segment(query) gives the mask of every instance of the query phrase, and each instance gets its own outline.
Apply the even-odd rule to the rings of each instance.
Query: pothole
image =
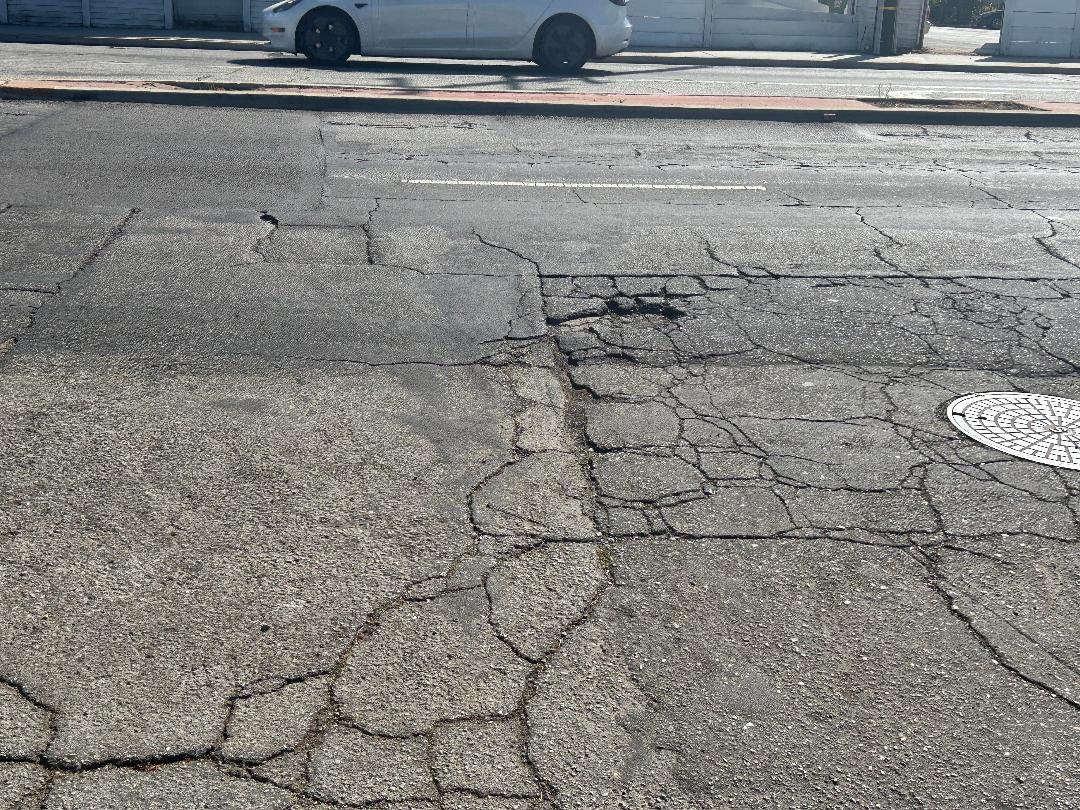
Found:
[[[1080,401],[1036,394],[1013,392],[994,392],[965,395],[949,404],[948,416],[953,425],[963,433],[983,444],[1015,457],[1061,468],[1080,469]]]
[[[668,299],[658,296],[618,296],[606,301],[607,308],[610,312],[620,315],[660,315],[669,319],[674,320],[687,314],[685,311],[672,304]]]

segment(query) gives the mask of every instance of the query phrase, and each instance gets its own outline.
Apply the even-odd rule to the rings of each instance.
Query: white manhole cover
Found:
[[[949,420],[961,431],[981,443],[1016,457],[1058,467],[1080,470],[1080,401],[1041,395],[1012,392],[997,392],[966,395],[952,402],[948,409]]]

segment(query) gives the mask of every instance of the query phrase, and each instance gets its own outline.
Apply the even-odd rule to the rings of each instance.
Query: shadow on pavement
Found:
[[[508,78],[541,78],[555,80],[561,78],[583,80],[613,76],[613,71],[587,67],[574,75],[566,76],[546,72],[536,65],[529,63],[478,63],[465,60],[457,61],[407,61],[376,58],[354,58],[345,64],[337,66],[326,66],[318,65],[299,56],[281,56],[277,57],[232,59],[229,64],[248,67],[271,67],[294,68],[301,67],[328,73],[378,73],[470,76],[498,76]]]

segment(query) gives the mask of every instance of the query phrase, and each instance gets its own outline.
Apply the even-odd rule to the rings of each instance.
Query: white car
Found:
[[[629,0],[365,0],[284,0],[264,10],[264,33],[270,37],[269,50],[302,54],[322,64],[341,64],[351,55],[532,60],[551,71],[563,73],[578,71],[587,60],[613,55],[628,47],[631,29],[626,7]]]

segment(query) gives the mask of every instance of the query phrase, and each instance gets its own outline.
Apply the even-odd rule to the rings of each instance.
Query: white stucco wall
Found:
[[[1007,0],[1005,18],[1000,41],[1000,55],[1020,57],[1067,58],[1080,58],[1080,0]]]
[[[826,6],[814,0],[631,0],[630,14],[634,29],[631,47],[682,49],[825,51],[832,52],[849,52],[857,49],[857,31],[854,18],[849,15],[829,14]]]
[[[711,0],[631,0],[628,10],[634,29],[633,40],[638,46],[690,49],[699,49],[703,47],[707,17]]]
[[[925,20],[926,0],[898,0],[896,27],[896,51],[901,52],[906,52],[921,46],[922,28]]]

